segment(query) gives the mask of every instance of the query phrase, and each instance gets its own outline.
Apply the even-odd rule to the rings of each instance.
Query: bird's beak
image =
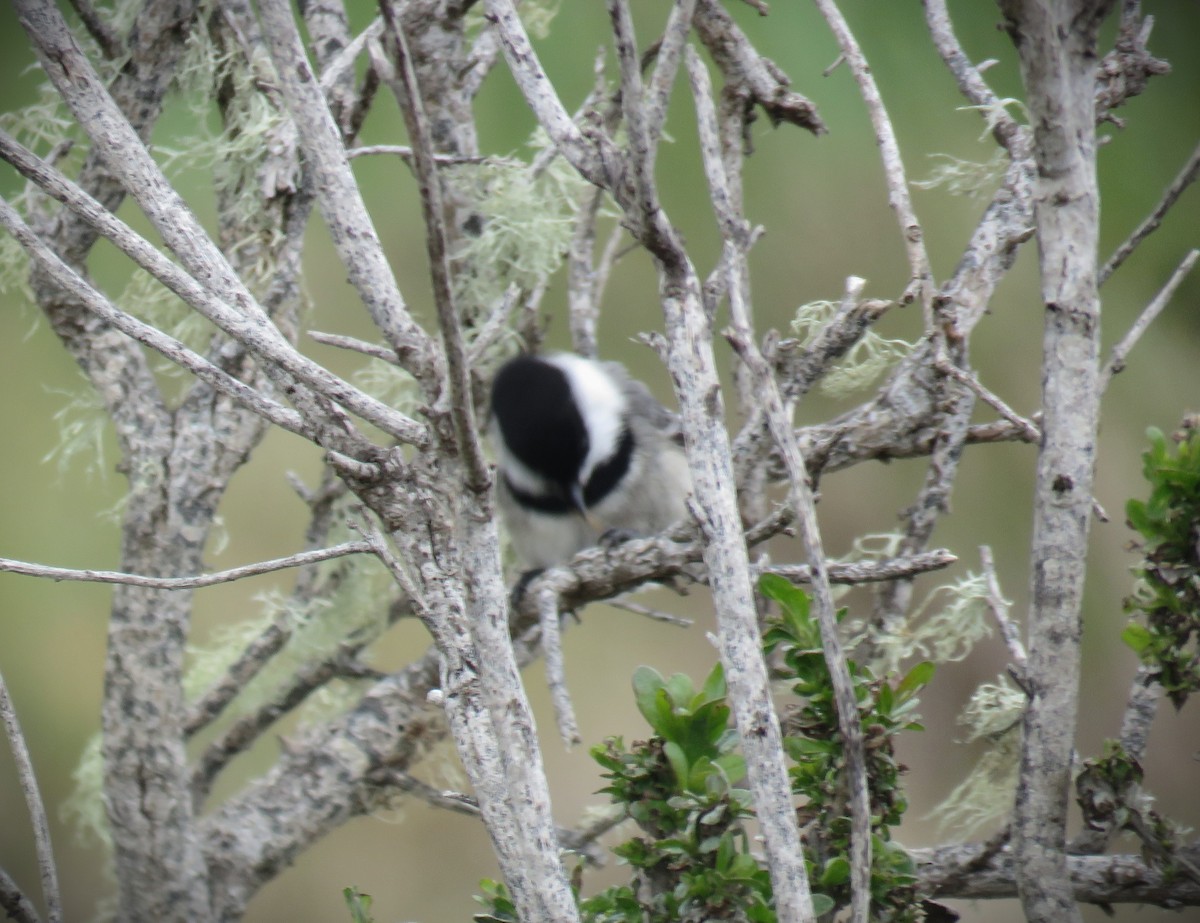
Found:
[[[571,489],[571,500],[576,509],[588,525],[598,534],[601,532],[599,524],[589,512],[584,498],[583,485],[579,484],[574,484]]]

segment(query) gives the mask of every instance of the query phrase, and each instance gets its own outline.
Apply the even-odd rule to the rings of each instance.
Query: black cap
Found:
[[[507,450],[530,470],[561,487],[564,499],[571,499],[589,449],[588,431],[577,406],[566,374],[559,367],[532,356],[520,356],[509,361],[498,371],[492,385],[491,410]]]

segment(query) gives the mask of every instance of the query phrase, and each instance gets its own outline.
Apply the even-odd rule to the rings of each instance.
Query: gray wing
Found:
[[[634,415],[647,422],[668,440],[682,444],[682,433],[678,414],[670,410],[656,399],[645,384],[631,376],[622,364],[615,362],[607,362],[603,365],[621,385],[622,390]]]

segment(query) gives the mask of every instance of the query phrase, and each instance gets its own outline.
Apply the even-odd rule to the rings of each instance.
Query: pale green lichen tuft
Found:
[[[1023,101],[1017,98],[1006,97],[997,99],[993,103],[958,107],[956,111],[976,111],[981,113],[985,120],[985,128],[979,137],[980,142],[987,139],[1007,113],[1010,107],[1018,111],[1019,116],[1025,123],[1029,123],[1029,110]]]
[[[556,158],[536,177],[526,164],[517,161],[491,160],[481,164],[463,165],[444,172],[453,195],[482,218],[479,234],[465,236],[453,256],[462,270],[456,273],[456,296],[461,313],[468,318],[481,315],[504,294],[510,284],[528,292],[542,284],[560,267],[569,246],[584,182],[562,158]],[[539,130],[529,144],[536,149],[544,148],[549,142]]]
[[[421,393],[412,375],[397,367],[383,362],[376,361],[368,364],[355,372],[352,377],[352,382],[366,393],[391,407],[405,413],[415,413],[421,401]]]
[[[951,195],[975,198],[990,196],[1000,181],[1007,167],[1007,159],[1004,151],[997,151],[988,161],[974,162],[942,153],[935,153],[928,155],[936,162],[926,180],[913,180],[911,185],[922,190],[941,188]]]
[[[139,318],[151,326],[168,334],[193,351],[201,354],[205,352],[215,330],[214,324],[193,310],[149,273],[139,268],[134,271],[117,301],[122,310]],[[156,372],[173,376],[186,374],[181,367],[151,351]]]
[[[552,24],[561,9],[561,0],[523,0],[517,8],[518,15],[529,36],[540,41],[549,37]],[[465,17],[468,37],[473,38],[489,26],[485,16],[484,3],[472,4]]]
[[[989,611],[986,580],[981,575],[969,574],[955,582],[935,587],[923,600],[904,617],[892,620],[882,627],[866,626],[861,620],[848,627],[853,646],[869,639],[873,655],[869,665],[874,673],[885,675],[900,671],[903,663],[914,658],[941,663],[961,661],[972,651],[978,642],[992,634],[992,628],[987,616]],[[881,558],[893,556],[895,545],[892,551]]]
[[[60,814],[65,823],[73,827],[77,841],[81,846],[88,847],[100,846],[106,851],[111,851],[112,837],[102,799],[103,777],[102,737],[97,732],[86,743],[78,763],[72,773],[74,788],[61,805]]]
[[[929,816],[936,819],[941,829],[955,831],[964,837],[984,826],[1007,816],[1012,806],[1019,773],[1021,718],[1027,703],[1026,695],[1011,685],[1007,677],[1001,677],[997,683],[980,685],[958,719],[968,730],[967,741],[987,740],[988,748],[971,772]]]
[[[900,339],[887,339],[868,329],[839,362],[826,373],[821,382],[820,391],[832,397],[845,397],[870,387],[890,368],[911,350],[912,344]],[[839,308],[831,301],[814,301],[799,307],[791,325],[804,346],[810,345]]]
[[[387,611],[396,586],[385,568],[372,556],[359,555],[331,560],[316,566],[324,576],[337,567],[341,572],[330,595],[303,601],[275,590],[256,597],[261,610],[253,618],[218,630],[209,644],[188,649],[189,660],[184,679],[185,695],[193,701],[220,679],[246,646],[276,621],[290,634],[284,646],[230,704],[226,717],[246,715],[271,700],[302,667],[330,656],[349,638],[366,643],[379,636],[387,626]],[[353,701],[357,683],[337,681],[321,692],[311,696],[301,710],[303,722],[310,723],[343,711]],[[328,537],[331,544],[348,539],[348,533]]]
[[[54,463],[61,479],[78,463],[87,478],[103,480],[108,471],[105,461],[104,437],[111,421],[98,394],[92,388],[82,388],[75,392],[56,391],[67,400],[54,414],[53,419],[58,427],[58,443],[41,459],[45,463]]]

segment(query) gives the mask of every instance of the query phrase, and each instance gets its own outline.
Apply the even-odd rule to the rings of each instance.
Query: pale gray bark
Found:
[[[1045,316],[1042,377],[1043,415],[1036,478],[1027,666],[1022,681],[1028,694],[1013,831],[1019,891],[1026,918],[1033,923],[1081,919],[1066,869],[1066,823],[1078,701],[1083,588],[1090,521],[1100,389],[1099,366],[1100,305],[1097,290],[1099,203],[1096,175],[1095,106],[1098,27],[1115,0],[1074,0],[1055,4],[1018,0],[1000,0],[1007,28],[1018,50],[1033,134],[1032,152],[1037,168],[1034,197]]]
[[[75,6],[101,51],[90,61],[49,0],[17,0],[32,48],[92,146],[74,180],[0,133],[0,156],[63,209],[26,216],[0,201],[0,221],[32,257],[36,299],[112,417],[129,486],[119,570],[99,572],[0,560],[0,571],[114,583],[103,717],[106,804],[115,844],[120,919],[236,921],[256,892],[324,834],[404,790],[432,740],[452,738],[471,783],[470,804],[490,835],[501,873],[526,923],[579,918],[558,850],[589,839],[557,827],[520,670],[548,646],[559,712],[569,716],[568,670],[550,632],[563,612],[673,578],[701,579],[712,591],[732,710],[742,741],[780,921],[814,917],[792,795],[759,635],[753,580],[766,571],[813,583],[849,766],[855,919],[868,917],[867,793],[859,723],[828,583],[885,582],[872,627],[877,637],[909,610],[911,578],[954,562],[952,551],[927,549],[953,492],[965,445],[1040,441],[1028,654],[1015,636],[995,583],[990,601],[1031,698],[1012,844],[914,851],[930,897],[1022,897],[1029,920],[1073,919],[1077,901],[1200,904],[1195,885],[1128,856],[1068,856],[1064,830],[1078,672],[1078,600],[1084,572],[1099,375],[1094,124],[1166,67],[1146,51],[1147,30],[1129,1],[1118,42],[1098,75],[1095,27],[1112,0],[1000,0],[1021,59],[1032,126],[1012,117],[958,44],[944,0],[924,2],[936,50],[1011,162],[948,278],[934,280],[881,88],[833,0],[820,1],[868,106],[912,279],[889,300],[863,300],[863,280],[848,279],[843,302],[809,345],[755,328],[748,254],[758,237],[741,200],[752,114],[817,135],[826,129],[815,109],[717,0],[676,0],[645,63],[626,0],[608,2],[619,73],[605,76],[598,58],[594,89],[574,115],[563,106],[509,0],[485,0],[487,25],[469,47],[463,18],[471,2],[384,0],[381,17],[354,37],[340,0],[302,3],[303,30],[282,0],[222,0],[207,22],[188,0],[147,0],[129,37],[117,35],[83,2]],[[533,580],[515,608],[503,583],[488,463],[480,447],[479,393],[507,331],[539,341],[537,308],[547,283],[507,291],[476,318],[455,302],[455,247],[482,219],[443,182],[444,169],[483,163],[471,105],[491,68],[506,68],[553,145],[526,167],[536,177],[558,156],[591,184],[576,215],[568,273],[571,334],[580,352],[594,354],[606,281],[628,236],[654,260],[665,326],[656,344],[675,384],[695,492],[695,524],[581,555]],[[355,635],[302,667],[265,702],[233,721],[225,709],[286,644],[295,626],[281,616],[265,628],[197,702],[185,702],[180,681],[195,590],[280,567],[302,567],[291,604],[328,598],[347,576],[346,554],[379,557],[396,582],[382,626],[415,614],[433,639],[424,657],[385,675],[358,660],[378,634]],[[189,31],[202,29],[243,64],[280,119],[258,177],[259,234],[247,245],[233,189],[220,191],[212,240],[146,148]],[[272,425],[325,449],[329,467],[318,489],[297,489],[312,514],[301,554],[205,575],[201,556],[226,486]],[[409,412],[387,406],[299,351],[302,243],[315,205],[382,344],[317,333],[312,338],[409,371],[418,391]],[[871,459],[929,459],[898,555],[887,561],[827,563],[811,490],[820,478]],[[1023,418],[971,371],[969,342],[1022,245],[1037,236],[1047,316],[1043,415]],[[705,279],[661,201],[655,158],[682,61],[693,82],[709,191],[725,251]],[[420,193],[437,324],[419,322],[385,256],[349,162],[368,151],[399,155]],[[864,403],[831,420],[794,427],[792,408],[887,311],[916,299],[926,311],[925,336]],[[205,349],[192,347],[115,305],[86,275],[88,252],[101,236],[218,328]],[[342,714],[291,737],[271,768],[209,811],[206,795],[227,765],[314,692],[339,675],[363,682],[360,698]],[[743,423],[730,434],[714,349],[716,318],[729,305]],[[392,93],[406,117],[406,144],[352,147],[378,93]],[[1158,692],[1142,682],[1134,687],[1121,736],[1140,755]],[[1197,176],[1195,154],[1149,219],[1109,261],[1116,268]],[[758,544],[799,522],[808,562],[756,559]],[[167,400],[143,348],[159,353],[195,378],[180,400]],[[1193,253],[1112,356],[1114,372],[1197,259]],[[147,215],[173,259],[114,215],[126,195]],[[20,919],[37,919],[31,903],[0,870],[0,904]],[[615,203],[623,222],[594,253],[605,211]],[[768,484],[788,483],[788,507],[769,513]],[[186,742],[218,721],[213,741],[189,759]],[[363,540],[346,543],[330,531],[352,515]],[[100,59],[123,61],[114,79],[100,77]],[[214,89],[223,113],[236,92],[228,83]],[[698,50],[706,51],[721,85],[714,92]],[[251,285],[258,261],[272,266],[268,283]]]

